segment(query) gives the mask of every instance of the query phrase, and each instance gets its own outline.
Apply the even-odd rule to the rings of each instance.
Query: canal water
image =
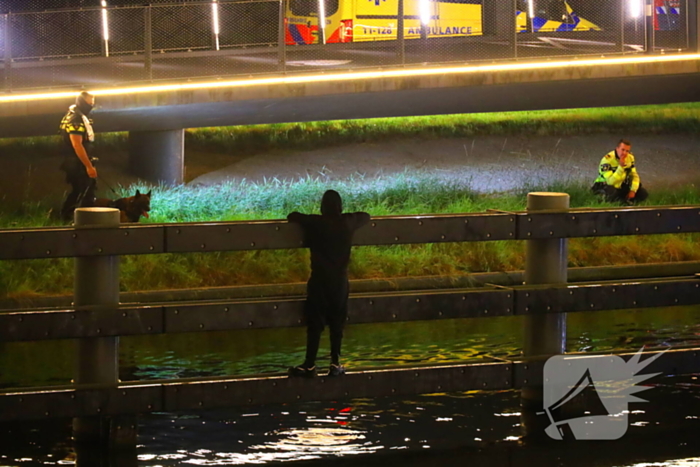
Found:
[[[700,465],[700,381],[696,375],[669,375],[655,378],[652,388],[640,394],[648,403],[631,403],[629,410],[630,425],[627,434],[618,441],[561,443],[532,440],[524,435],[518,391],[480,391],[393,398],[297,404],[199,412],[147,414],[139,418],[139,445],[134,458],[105,464],[83,461],[70,442],[70,420],[9,425],[0,441],[0,466],[62,465],[100,465],[121,466],[232,465],[295,461],[295,465],[322,463],[430,465],[441,463],[464,465],[471,458],[475,465]],[[303,360],[305,337],[303,328],[132,337],[121,339],[121,380],[134,380],[269,373],[274,375]],[[518,357],[522,348],[522,317],[503,317],[348,326],[342,354],[349,369],[432,363],[466,363],[490,357]],[[567,350],[571,353],[690,346],[700,346],[700,307],[675,307],[659,309],[574,313],[568,315]],[[45,342],[0,344],[0,382],[4,388],[52,385],[70,382],[74,345],[68,341]],[[328,335],[323,335],[321,366],[325,366]],[[598,442],[604,447],[591,449]]]

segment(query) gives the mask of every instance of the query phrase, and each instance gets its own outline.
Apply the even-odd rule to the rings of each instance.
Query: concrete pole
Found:
[[[568,239],[559,238],[548,239],[528,240],[526,246],[526,264],[524,278],[526,285],[551,284],[567,284]],[[544,310],[534,310],[534,314],[525,315],[523,354],[526,359],[534,357],[544,357],[565,353],[566,345],[566,315],[549,313]],[[544,428],[548,423],[547,417],[538,416],[542,411],[543,389],[540,385],[525,385],[521,391],[521,423],[524,435],[531,438],[545,435]],[[568,210],[570,198],[568,194],[562,193],[534,192],[528,194],[527,211]]]
[[[174,185],[183,183],[184,179],[184,129],[178,130],[148,131],[129,131],[129,159],[128,166],[131,173],[150,182]]]
[[[95,256],[93,257],[78,257],[74,259],[75,274],[74,279],[74,307],[97,306],[115,307],[119,305],[119,256]],[[78,339],[74,382],[79,385],[90,384],[114,384],[118,383],[119,337],[99,337]],[[80,242],[80,230],[87,227],[118,227],[120,222],[120,214],[118,209],[108,208],[77,208],[74,213],[74,221],[77,238]],[[93,417],[76,418],[73,421],[73,431],[76,442],[91,444],[97,443],[102,444],[108,436],[109,420],[97,416]]]

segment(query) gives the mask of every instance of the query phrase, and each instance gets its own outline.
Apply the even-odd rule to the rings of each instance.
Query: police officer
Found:
[[[615,149],[604,156],[599,165],[599,175],[591,188],[594,193],[603,195],[608,202],[625,202],[630,204],[643,201],[648,197],[648,193],[642,186],[635,165],[635,159],[630,151],[631,143],[625,139],[621,139]]]
[[[321,203],[321,215],[309,215],[293,212],[288,215],[288,221],[300,224],[311,253],[311,275],[307,285],[307,300],[305,306],[305,311],[307,322],[307,343],[305,360],[300,366],[289,368],[289,376],[313,377],[316,373],[315,361],[319,347],[321,333],[326,323],[330,329],[331,351],[331,363],[328,376],[339,376],[345,372],[339,361],[344,324],[346,320],[349,286],[347,271],[350,259],[352,238],[355,231],[370,221],[370,215],[364,212],[342,213],[342,199],[336,191],[329,190],[324,193]]]
[[[94,140],[94,134],[91,121],[88,116],[95,104],[95,97],[84,90],[77,96],[75,104],[70,106],[68,111],[60,123],[60,133],[63,140],[64,158],[61,168],[66,174],[66,182],[71,185],[71,191],[67,196],[61,209],[61,216],[63,220],[68,221],[72,219],[74,208],[91,206],[95,198],[97,171],[93,165],[86,149]]]

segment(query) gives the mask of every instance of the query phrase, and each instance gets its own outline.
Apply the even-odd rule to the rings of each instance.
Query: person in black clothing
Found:
[[[315,362],[319,347],[320,337],[326,323],[330,329],[331,351],[331,364],[328,376],[338,376],[345,372],[339,361],[344,324],[346,320],[349,288],[347,272],[351,251],[351,243],[354,232],[370,220],[370,215],[364,212],[342,213],[342,199],[336,191],[329,190],[324,193],[321,203],[321,215],[307,215],[296,212],[290,213],[287,218],[289,222],[298,223],[304,232],[305,241],[310,249],[311,257],[311,275],[307,285],[307,297],[305,308],[307,323],[307,344],[305,361],[300,365],[289,369],[289,376],[312,376],[316,374]]]
[[[92,206],[95,198],[97,171],[88,155],[86,147],[95,140],[92,128],[92,121],[87,118],[95,103],[94,96],[86,92],[81,92],[76,99],[76,103],[70,107],[67,113],[62,119],[59,130],[63,140],[64,159],[60,168],[66,173],[66,182],[70,184],[72,189],[66,198],[61,209],[61,216],[63,220],[68,221],[72,219],[74,208]]]

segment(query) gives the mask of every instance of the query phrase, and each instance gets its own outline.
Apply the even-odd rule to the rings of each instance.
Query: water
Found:
[[[576,445],[561,449],[562,442],[544,448],[523,441],[518,391],[474,392],[324,403],[311,403],[199,412],[147,414],[139,418],[139,446],[135,456],[113,466],[237,465],[287,461],[310,462],[315,459],[364,459],[358,465],[386,462],[427,466],[473,458],[495,465],[512,465],[521,457],[542,465],[637,465],[654,460],[662,465],[700,465],[700,442],[700,381],[693,375],[658,378],[653,389],[642,394],[653,399],[652,403],[631,405],[629,432],[620,440],[605,444],[609,459],[598,451]],[[122,380],[270,373],[278,373],[303,359],[305,340],[303,328],[295,328],[122,338],[120,359]],[[486,357],[519,357],[523,320],[519,317],[360,325],[347,327],[343,358],[351,368],[474,361]],[[643,346],[655,347],[700,346],[700,307],[676,307],[663,309],[577,313],[568,315],[567,350],[579,352],[617,350],[637,350]],[[72,343],[68,341],[0,344],[0,380],[3,387],[12,387],[68,383],[73,361]],[[70,420],[9,427],[0,441],[0,466],[51,465],[75,465],[76,456],[70,440]],[[536,460],[541,453],[559,453],[547,462]],[[329,347],[325,333],[321,349]],[[82,461],[78,465],[104,465]]]

